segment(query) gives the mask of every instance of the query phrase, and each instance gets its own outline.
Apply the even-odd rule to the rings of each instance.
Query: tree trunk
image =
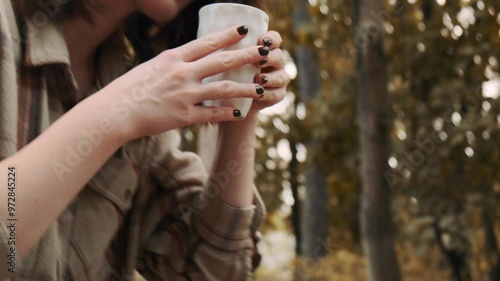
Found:
[[[308,14],[308,0],[300,0],[295,8],[294,21],[294,31],[299,43],[294,46],[295,61],[298,71],[298,92],[301,102],[306,104],[312,99],[316,97],[319,91],[321,80],[318,62],[318,57],[314,48],[305,38],[309,38],[316,27]]]
[[[301,247],[302,256],[310,258],[316,261],[327,254],[328,221],[327,216],[328,208],[328,198],[326,190],[326,181],[324,176],[319,171],[318,167],[314,165],[307,171],[305,176],[306,180],[306,196],[304,204],[304,219],[302,224],[303,234],[302,249]]]
[[[495,229],[493,221],[490,215],[487,210],[483,210],[483,226],[485,238],[486,252],[491,267],[490,272],[490,281],[496,281],[500,280],[500,252],[498,248],[498,243],[495,234]]]
[[[298,252],[301,256],[311,258],[316,261],[327,253],[325,246],[328,233],[327,213],[328,199],[326,189],[326,181],[317,164],[313,164],[305,171],[305,177],[306,195],[303,204],[300,227],[301,231],[299,238]],[[317,96],[319,91],[321,82],[317,56],[314,47],[304,42],[300,42],[295,47],[295,59],[299,74],[298,81],[300,101],[306,103]],[[307,38],[310,32],[315,28],[307,12],[308,0],[302,0],[297,4],[294,20],[294,29],[299,34],[298,38]],[[310,152],[314,146],[314,139],[307,146]]]
[[[467,253],[463,249],[451,248],[447,247],[447,246],[443,239],[445,232],[440,224],[439,218],[435,220],[432,226],[433,227],[438,246],[441,252],[448,262],[451,268],[454,279],[454,281],[470,281],[471,277],[469,269],[467,263]],[[446,232],[449,235],[455,236],[454,239],[466,240],[466,238],[458,237],[458,235],[462,235],[463,231],[452,233]],[[446,229],[446,225],[444,228]]]
[[[290,147],[292,158],[289,165],[290,177],[290,182],[292,193],[294,199],[294,203],[292,207],[292,225],[294,233],[296,240],[295,251],[298,256],[302,255],[300,245],[302,245],[301,220],[302,201],[299,195],[299,186],[298,177],[299,175],[297,153],[296,143],[290,140]]]
[[[386,104],[388,95],[387,86],[387,70],[383,39],[383,27],[376,21],[372,14],[383,11],[382,0],[354,0],[354,7],[356,26],[354,37],[357,53],[358,88],[357,107],[357,116],[359,128],[360,156],[361,160],[360,175],[362,188],[360,202],[361,206],[360,213],[361,232],[363,248],[368,264],[369,281],[398,281],[402,279],[394,247],[395,242],[392,219],[390,190],[384,178],[384,174],[388,169],[388,125],[387,114],[388,108]]]

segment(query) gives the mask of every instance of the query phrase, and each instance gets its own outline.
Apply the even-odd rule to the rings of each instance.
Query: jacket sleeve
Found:
[[[217,189],[205,188],[207,175],[199,157],[195,154],[178,150],[176,144],[177,133],[169,132],[165,139],[161,140],[162,144],[171,144],[159,160],[153,163],[151,174],[155,196],[151,200],[145,215],[143,233],[145,237],[138,263],[138,271],[148,280],[162,280],[166,281],[191,280],[195,281],[230,280],[238,281],[250,280],[260,258],[256,245],[258,238],[258,229],[265,218],[265,209],[255,188],[254,205],[247,208],[235,208],[224,203],[216,195]]]

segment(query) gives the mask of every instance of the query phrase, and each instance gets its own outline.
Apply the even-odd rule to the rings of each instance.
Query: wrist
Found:
[[[130,120],[130,108],[127,108],[121,101],[117,93],[121,92],[111,87],[106,87],[88,98],[88,105],[91,109],[91,115],[96,116],[95,127],[103,134],[105,138],[109,138],[109,141],[121,146],[135,138],[133,124]]]

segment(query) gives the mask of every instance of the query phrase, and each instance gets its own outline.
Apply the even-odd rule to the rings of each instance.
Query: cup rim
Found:
[[[200,14],[202,11],[211,7],[218,6],[229,6],[244,7],[250,10],[253,10],[264,14],[267,15],[264,11],[260,9],[249,5],[237,3],[214,3],[203,6],[199,11]]]

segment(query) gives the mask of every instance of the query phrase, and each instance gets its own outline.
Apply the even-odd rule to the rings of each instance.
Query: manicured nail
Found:
[[[266,46],[262,47],[261,46],[258,50],[260,55],[263,56],[267,56],[269,53],[269,48]]]
[[[261,61],[260,64],[261,65],[265,65],[268,61],[268,59],[265,59]]]
[[[234,110],[233,113],[234,117],[238,118],[241,117],[241,111],[239,110]]]
[[[264,75],[263,76],[262,74],[261,79],[263,85],[267,83],[268,81],[268,77]]]
[[[263,39],[263,45],[269,47],[272,45],[272,40],[268,37],[267,37]]]
[[[248,32],[248,27],[245,25],[243,25],[239,27],[238,28],[237,30],[238,34],[243,35],[247,34]]]
[[[262,95],[264,94],[265,90],[262,86],[258,85],[257,84],[256,89],[257,94]]]

